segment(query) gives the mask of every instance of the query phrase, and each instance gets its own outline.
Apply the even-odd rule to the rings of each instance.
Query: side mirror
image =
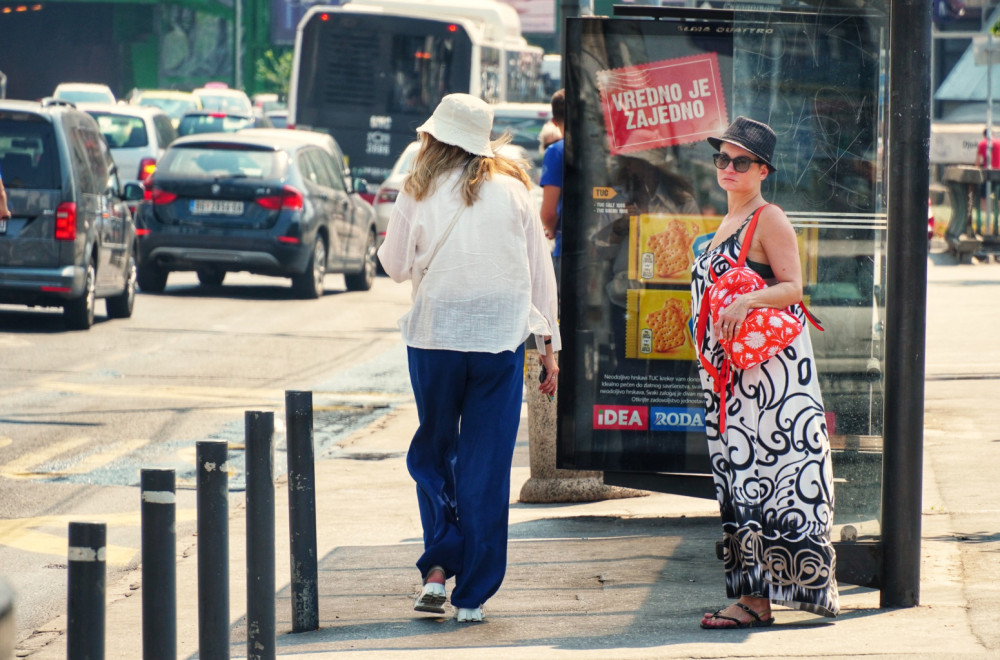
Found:
[[[135,181],[125,183],[124,188],[124,200],[129,201],[140,201],[144,199],[145,187],[141,182]]]
[[[369,192],[367,179],[356,177],[352,179],[354,192],[358,194],[368,194]]]

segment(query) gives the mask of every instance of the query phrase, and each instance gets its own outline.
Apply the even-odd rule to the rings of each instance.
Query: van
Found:
[[[108,318],[130,318],[134,306],[137,264],[136,230],[126,202],[143,199],[143,186],[132,182],[122,189],[110,150],[93,117],[64,101],[48,98],[40,102],[0,100],[0,171],[7,194],[11,218],[0,222],[0,303],[62,308],[66,326],[70,329],[88,329],[94,323],[96,298],[105,298]]]

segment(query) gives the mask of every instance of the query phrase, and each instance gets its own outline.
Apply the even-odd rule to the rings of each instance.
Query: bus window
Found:
[[[393,39],[390,67],[395,84],[389,90],[391,95],[390,108],[391,112],[409,112],[423,114],[430,114],[439,102],[450,76],[454,44],[452,38],[396,34]]]
[[[489,103],[496,103],[500,101],[503,89],[501,82],[502,71],[501,64],[501,52],[498,48],[483,46],[481,50],[481,74],[482,98]]]

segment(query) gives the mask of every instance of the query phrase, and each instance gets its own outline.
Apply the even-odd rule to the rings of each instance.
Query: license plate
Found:
[[[0,218],[0,234],[6,234],[7,230],[7,220],[6,218],[2,218],[1,220]]]
[[[241,201],[217,200],[193,200],[191,203],[191,213],[199,215],[242,215],[244,211],[244,203]]]

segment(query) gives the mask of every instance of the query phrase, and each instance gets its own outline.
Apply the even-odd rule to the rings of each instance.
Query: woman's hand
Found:
[[[716,328],[716,332],[719,339],[730,341],[736,337],[751,307],[748,293],[737,297],[731,304],[721,310]]]
[[[557,377],[559,372],[559,368],[556,362],[554,354],[551,350],[551,347],[547,347],[549,351],[545,354],[539,353],[539,361],[545,371],[545,379],[540,382],[539,389],[542,393],[551,397],[555,395],[557,388]]]

